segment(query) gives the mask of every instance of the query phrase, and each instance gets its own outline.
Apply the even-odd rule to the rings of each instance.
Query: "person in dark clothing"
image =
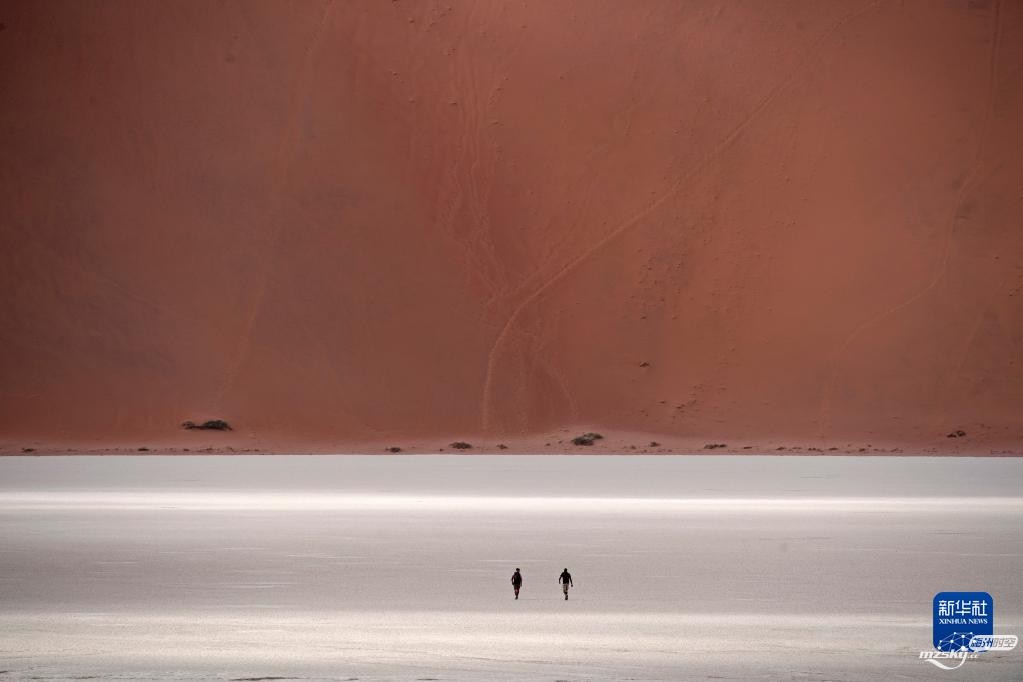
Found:
[[[523,580],[521,573],[519,568],[516,568],[511,580],[516,601],[519,597],[519,593]]]
[[[572,577],[567,568],[565,568],[559,577],[559,581],[562,585],[563,590],[565,598],[565,600],[568,600],[569,587],[574,585],[572,581]]]

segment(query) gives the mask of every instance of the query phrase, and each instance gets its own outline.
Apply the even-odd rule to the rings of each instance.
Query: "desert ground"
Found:
[[[937,680],[1018,680],[1023,674],[1023,652],[985,653],[955,673],[940,671],[918,656],[931,648],[931,600],[938,591],[976,588],[993,594],[996,633],[1019,634],[1023,627],[1023,496],[1023,461],[1008,458],[834,457],[460,457],[306,457],[294,456],[1,458],[0,467],[0,679],[435,680]],[[576,584],[564,602],[556,578],[568,566]],[[514,601],[508,578],[520,566],[525,578],[520,601]]]
[[[280,452],[436,451],[459,439],[526,452],[572,451],[550,435],[583,429],[614,435],[623,450],[657,441],[677,453],[719,443],[875,454],[1021,454],[1023,444],[1023,3],[1004,0],[594,1],[211,2],[2,0],[0,15],[0,402],[0,452],[131,452],[147,449]],[[215,440],[180,429],[181,422],[226,419],[235,431]]]

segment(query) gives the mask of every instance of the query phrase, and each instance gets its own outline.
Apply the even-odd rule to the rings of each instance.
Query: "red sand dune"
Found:
[[[516,2],[19,1],[0,1],[0,287],[0,439],[8,452],[33,444],[93,448],[125,444],[214,444],[265,449],[337,449],[369,441],[432,448],[458,437],[521,447],[577,426],[674,443],[903,444],[914,450],[1023,448],[1023,3],[1010,1]],[[180,422],[220,417],[233,423],[232,435],[183,432]]]

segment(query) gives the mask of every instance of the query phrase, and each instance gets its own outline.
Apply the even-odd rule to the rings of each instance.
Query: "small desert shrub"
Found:
[[[217,430],[221,431],[232,430],[231,426],[225,421],[221,419],[216,419],[212,420],[208,420],[200,424],[190,421],[186,421],[182,423],[182,427],[189,430]]]
[[[588,432],[573,438],[571,442],[577,446],[591,446],[596,440],[604,438],[600,433]]]

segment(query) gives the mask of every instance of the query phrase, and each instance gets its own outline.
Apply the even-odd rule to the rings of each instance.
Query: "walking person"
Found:
[[[519,568],[516,568],[514,573],[511,578],[511,582],[513,587],[515,598],[517,601],[519,598],[519,593],[523,580],[521,573]]]
[[[565,598],[565,600],[568,600],[568,595],[570,586],[574,586],[571,575],[566,567],[563,571],[559,577],[559,583],[561,583]]]

